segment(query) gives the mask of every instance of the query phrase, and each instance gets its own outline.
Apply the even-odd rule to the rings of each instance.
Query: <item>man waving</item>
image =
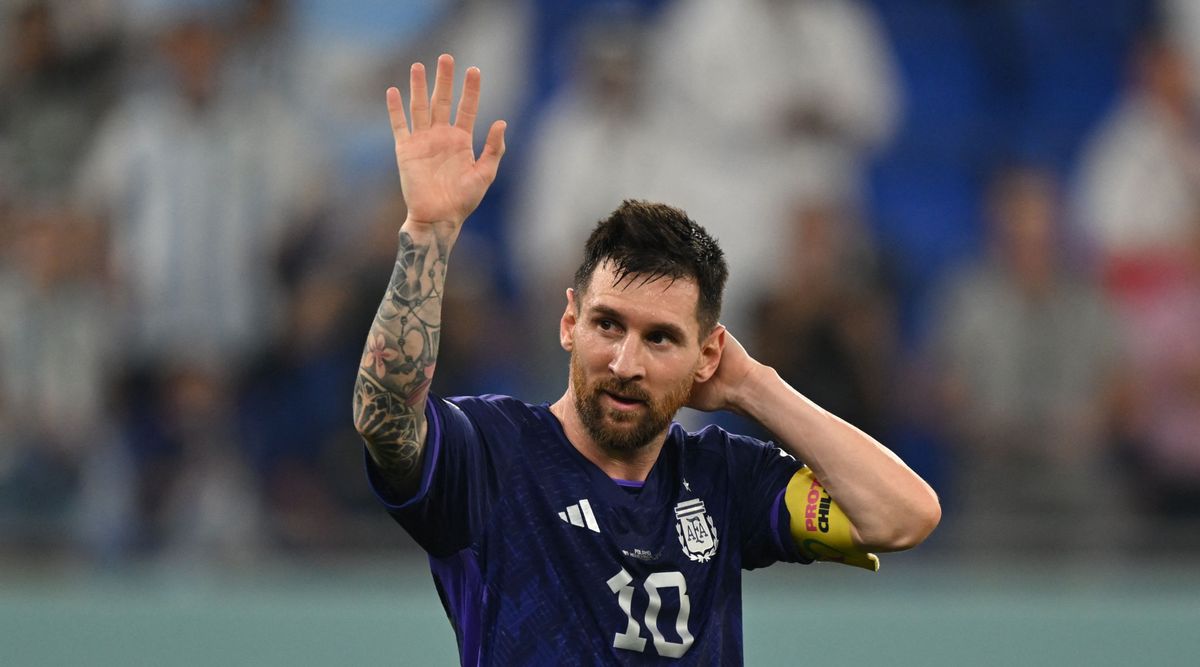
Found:
[[[401,227],[397,266],[367,339],[354,396],[356,426],[367,443],[368,479],[390,513],[428,553],[436,587],[454,628],[463,665],[738,664],[742,661],[741,571],[778,562],[836,561],[876,570],[879,561],[869,552],[908,549],[924,540],[941,518],[937,497],[928,485],[880,443],[804,398],[751,356],[718,321],[727,270],[722,250],[707,232],[681,210],[659,203],[625,201],[589,237],[559,324],[561,345],[571,354],[567,388],[556,403],[537,405],[498,395],[445,398],[429,395],[440,331],[440,312],[447,259],[462,224],[494,179],[503,150],[503,122],[493,124],[478,160],[470,142],[480,93],[480,73],[469,68],[456,119],[450,124],[453,59],[441,56],[431,100],[421,65],[413,65],[408,120],[396,88],[387,92],[401,182],[410,213]],[[671,420],[683,406],[733,411],[756,420],[780,439],[769,444],[712,427],[691,434]]]

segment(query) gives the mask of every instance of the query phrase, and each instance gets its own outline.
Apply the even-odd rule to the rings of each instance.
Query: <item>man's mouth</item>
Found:
[[[645,400],[608,391],[601,392],[608,397],[620,407],[627,408],[632,408],[644,404]]]

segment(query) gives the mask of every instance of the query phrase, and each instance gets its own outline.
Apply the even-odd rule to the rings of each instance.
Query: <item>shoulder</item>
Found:
[[[770,507],[801,464],[774,443],[730,432],[717,426],[710,426],[694,433],[687,433],[684,440],[682,471],[688,490],[711,499],[722,498],[738,511],[741,518],[757,521],[770,516]]]
[[[749,436],[733,433],[717,425],[710,425],[694,432],[685,431],[682,426],[676,424],[672,426],[682,434],[685,457],[692,459],[715,459],[727,466],[755,466],[765,460],[776,458],[791,459],[790,455],[785,452],[774,443]]]
[[[702,449],[725,448],[734,443],[746,443],[759,446],[768,444],[753,437],[733,433],[720,426],[713,424],[708,425],[696,431],[686,431],[682,425],[675,423],[671,427],[678,430],[688,445]]]
[[[469,412],[490,413],[518,416],[523,415],[532,415],[540,406],[533,405],[511,396],[496,394],[485,394],[481,395],[438,397],[441,401]]]
[[[432,395],[430,397],[441,413],[460,414],[470,419],[479,430],[520,431],[540,423],[543,413],[549,410],[543,405],[533,405],[510,396],[491,394],[475,396],[456,396],[444,398]]]

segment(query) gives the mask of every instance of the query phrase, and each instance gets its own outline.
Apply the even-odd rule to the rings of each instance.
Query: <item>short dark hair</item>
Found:
[[[581,294],[587,290],[595,270],[607,261],[612,263],[617,283],[631,276],[643,276],[647,281],[662,277],[676,280],[681,278],[694,280],[700,288],[696,314],[702,338],[712,330],[719,318],[728,269],[723,252],[714,238],[682,210],[665,204],[636,200],[625,200],[609,217],[599,222],[586,242],[584,260],[574,275],[574,290]]]

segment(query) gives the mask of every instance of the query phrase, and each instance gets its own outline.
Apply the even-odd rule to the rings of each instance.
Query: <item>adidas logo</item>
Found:
[[[598,524],[589,502],[587,499],[581,499],[578,503],[568,506],[565,511],[558,512],[558,515],[563,521],[575,526],[587,528],[599,534],[600,530]]]

